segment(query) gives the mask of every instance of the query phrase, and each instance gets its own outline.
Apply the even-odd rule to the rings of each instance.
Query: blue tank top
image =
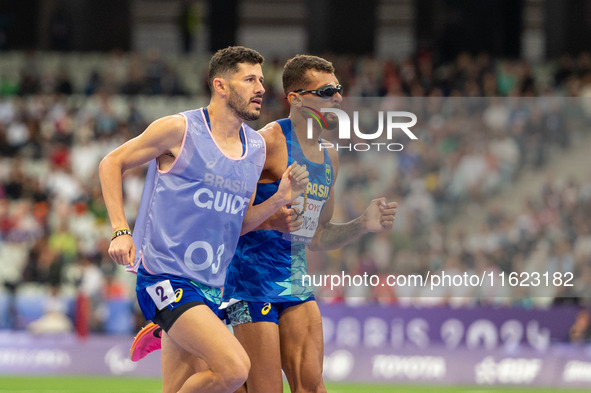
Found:
[[[265,157],[265,144],[263,138],[255,131],[243,124],[241,131],[245,147],[241,158],[232,158],[225,155],[213,139],[206,115],[206,109],[202,108],[181,113],[187,120],[185,134],[179,154],[172,166],[166,171],[159,170],[155,159],[150,163],[134,230],[133,238],[136,245],[136,264],[145,274],[168,274],[185,278],[212,287],[223,287],[228,266],[235,251],[245,213],[264,165]]]
[[[324,151],[324,163],[314,163],[305,158],[289,119],[277,120],[285,136],[288,152],[288,166],[295,160],[301,165],[305,164],[310,174],[306,195],[298,198],[300,202],[299,207],[306,206],[303,216],[304,223],[301,229],[291,234],[284,234],[278,231],[253,231],[241,236],[233,259],[228,270],[228,274],[224,288],[224,300],[236,299],[263,302],[282,302],[304,300],[313,295],[312,288],[302,285],[302,276],[308,274],[305,256],[305,247],[313,238],[323,206],[328,198],[333,181],[333,170],[328,152]],[[259,204],[274,194],[277,190],[280,180],[270,183],[258,183],[254,204]]]

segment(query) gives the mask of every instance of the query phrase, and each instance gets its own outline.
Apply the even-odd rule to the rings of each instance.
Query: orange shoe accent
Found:
[[[130,350],[130,357],[132,361],[136,362],[142,359],[150,353],[161,348],[161,340],[162,328],[158,325],[152,322],[149,323],[149,324],[143,327],[135,337]]]

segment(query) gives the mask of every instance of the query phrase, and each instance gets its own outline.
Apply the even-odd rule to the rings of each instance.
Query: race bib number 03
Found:
[[[146,287],[146,290],[152,299],[155,303],[158,309],[161,310],[166,306],[174,302],[176,297],[173,289],[169,280],[165,280],[157,283],[150,286]]]

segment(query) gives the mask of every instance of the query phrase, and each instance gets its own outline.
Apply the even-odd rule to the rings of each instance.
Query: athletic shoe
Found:
[[[161,342],[162,328],[158,325],[152,322],[149,323],[149,324],[143,327],[134,339],[130,351],[130,357],[132,361],[137,362],[153,351],[161,349]]]

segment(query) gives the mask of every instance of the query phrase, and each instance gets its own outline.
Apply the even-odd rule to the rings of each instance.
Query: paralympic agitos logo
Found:
[[[354,135],[368,143],[341,143],[321,142],[319,146],[320,150],[328,148],[334,148],[337,150],[344,150],[353,151],[386,150],[395,152],[403,150],[404,146],[400,143],[391,141],[397,131],[403,131],[410,140],[418,140],[417,136],[409,129],[417,124],[417,118],[415,114],[405,111],[379,111],[377,115],[378,117],[378,127],[376,131],[369,133],[363,132],[359,126],[359,111],[353,111],[353,129]],[[344,110],[336,108],[321,108],[320,111],[314,109],[306,106],[306,112],[310,117],[307,121],[307,135],[308,139],[313,139],[313,133],[314,121],[319,125],[321,129],[328,129],[328,123],[325,117],[322,113],[334,113],[338,119],[338,137],[340,141],[351,140],[351,121],[349,116]],[[385,135],[388,142],[376,142],[384,132],[384,128],[386,133]],[[404,119],[408,121],[399,121]]]

